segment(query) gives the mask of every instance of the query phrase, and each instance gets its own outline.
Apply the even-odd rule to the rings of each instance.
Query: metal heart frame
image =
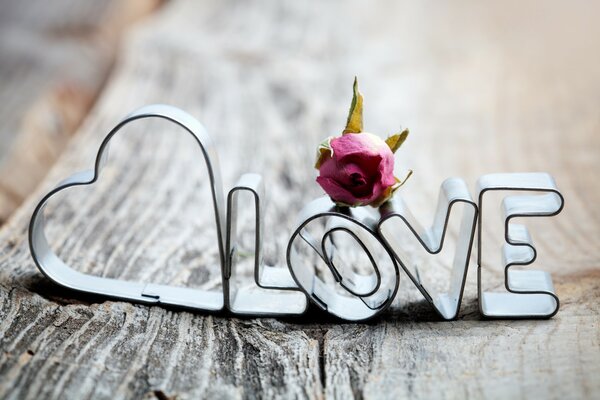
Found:
[[[45,233],[45,221],[44,210],[49,200],[57,193],[70,187],[90,185],[97,181],[106,162],[109,142],[121,128],[134,121],[147,118],[162,118],[179,125],[193,136],[202,151],[209,177],[214,210],[221,268],[225,262],[224,238],[225,234],[225,215],[222,184],[216,151],[211,138],[202,125],[192,116],[177,108],[165,105],[150,105],[141,108],[128,115],[111,130],[103,141],[97,154],[94,169],[77,173],[60,182],[57,186],[44,196],[35,209],[32,216],[29,229],[30,251],[37,266],[46,277],[61,286],[78,291],[108,296],[114,298],[150,304],[157,303],[215,311],[224,309],[224,295],[216,291],[209,291],[163,285],[132,282],[95,276],[79,272],[66,265],[50,248]]]
[[[129,114],[110,131],[100,146],[93,170],[77,173],[62,181],[41,199],[33,213],[29,228],[30,250],[35,263],[43,274],[58,285],[78,291],[147,304],[163,304],[205,311],[218,311],[226,309],[235,314],[265,316],[298,315],[306,312],[309,300],[318,307],[342,319],[360,321],[374,317],[389,307],[397,293],[400,280],[398,263],[440,316],[447,320],[456,318],[460,308],[474,236],[475,225],[478,221],[478,243],[481,243],[481,210],[484,193],[489,190],[511,190],[545,192],[542,196],[511,196],[504,199],[505,231],[505,285],[509,293],[483,292],[481,286],[481,245],[478,246],[478,281],[480,309],[484,316],[492,318],[549,318],[557,312],[559,303],[549,274],[539,271],[509,271],[512,265],[527,265],[534,261],[536,254],[528,231],[524,226],[510,223],[511,218],[526,216],[550,216],[559,214],[565,202],[548,174],[495,174],[482,176],[478,182],[478,204],[474,203],[463,180],[453,177],[442,184],[436,215],[431,226],[424,230],[398,195],[378,212],[365,207],[352,209],[336,207],[327,196],[306,204],[299,214],[296,229],[289,240],[287,250],[287,268],[264,266],[262,256],[263,212],[261,203],[264,193],[262,178],[256,174],[244,174],[229,192],[225,204],[217,154],[212,141],[202,124],[184,111],[168,105],[149,105]],[[81,273],[66,265],[51,249],[46,238],[44,209],[52,196],[69,187],[90,185],[97,181],[104,165],[110,140],[126,124],[143,118],[162,118],[178,125],[194,137],[203,154],[209,177],[216,226],[222,284],[222,290],[205,290],[148,283],[131,282]],[[451,275],[450,290],[446,293],[438,293],[418,276],[418,265],[412,274],[389,226],[394,219],[400,219],[429,254],[441,252],[453,205],[463,203],[462,220]],[[254,242],[253,247],[254,283],[242,286],[235,280],[239,254],[237,224],[240,196],[251,197],[243,208],[254,212]],[[354,241],[367,257],[372,267],[369,274],[360,274],[347,267],[340,267],[342,259],[333,237],[345,235]],[[315,264],[303,265],[309,253],[326,267],[319,270]],[[321,274],[330,272],[332,279],[323,281]],[[315,226],[319,229],[320,237],[314,235]]]

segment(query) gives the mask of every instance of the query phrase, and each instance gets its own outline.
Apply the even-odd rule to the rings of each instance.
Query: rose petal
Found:
[[[378,171],[380,175],[380,180],[383,185],[387,186],[391,186],[395,184],[396,180],[394,176],[394,161],[393,157],[389,158],[387,157],[382,159],[378,166]]]
[[[368,133],[361,133],[357,134],[349,134],[338,137],[331,140],[331,146],[338,160],[341,160],[345,157],[351,154],[370,155],[383,155],[388,154],[393,157],[393,154],[387,144],[382,139],[375,135]]]
[[[340,165],[335,159],[326,160],[322,165],[320,176],[332,179],[338,184],[343,187],[357,198],[361,197],[370,196],[374,183],[380,179],[380,175],[378,170],[381,158],[378,156],[372,159],[370,165],[365,164],[365,167],[353,163]],[[357,177],[366,183],[357,186]]]
[[[361,205],[353,194],[348,191],[333,179],[326,177],[320,176],[315,180],[331,198],[334,202],[341,203],[351,206],[356,206]]]
[[[326,157],[322,162],[319,169],[320,175],[317,181],[330,197],[336,202],[351,205],[367,205],[381,202],[390,196],[392,186],[398,184],[393,174],[394,164],[394,155],[387,143],[378,137],[369,133],[359,133],[357,134],[349,134],[330,140],[333,157]]]

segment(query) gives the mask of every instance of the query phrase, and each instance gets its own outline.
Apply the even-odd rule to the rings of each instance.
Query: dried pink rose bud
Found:
[[[412,174],[412,170],[402,182],[394,176],[394,153],[404,141],[409,133],[407,129],[384,140],[370,133],[362,132],[362,97],[357,88],[357,82],[355,78],[354,87],[354,94],[346,128],[342,136],[335,138],[327,138],[318,148],[317,161],[315,167],[319,170],[318,183],[336,204],[343,206],[360,206],[369,205],[377,207],[392,197],[394,191]]]

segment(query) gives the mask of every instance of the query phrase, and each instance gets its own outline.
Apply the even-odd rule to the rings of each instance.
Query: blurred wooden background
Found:
[[[178,1],[168,2],[138,24],[117,21],[119,38],[99,50],[87,41],[57,57],[52,32],[62,38],[84,26],[94,32],[112,25],[110,14],[67,3],[68,13],[17,3],[2,3],[0,63],[1,133],[3,210],[25,200],[0,231],[0,398],[217,398],[485,398],[598,398],[600,391],[600,256],[600,184],[600,67],[598,6],[590,2],[362,2]],[[284,265],[283,253],[301,205],[321,194],[312,168],[315,146],[322,138],[342,130],[353,77],[358,74],[365,99],[365,128],[383,137],[404,125],[412,134],[397,156],[399,167],[415,169],[415,174],[401,192],[418,217],[428,222],[433,214],[439,184],[448,176],[462,176],[472,186],[481,174],[495,172],[548,171],[554,175],[567,203],[559,217],[529,221],[540,256],[535,266],[551,272],[561,301],[561,311],[549,321],[482,321],[477,310],[475,262],[471,262],[462,308],[457,321],[440,322],[404,275],[395,305],[379,319],[361,324],[340,323],[318,312],[300,319],[243,319],[131,304],[65,292],[47,281],[32,264],[27,245],[27,222],[38,199],[60,179],[92,165],[99,144],[110,128],[128,112],[144,104],[159,102],[179,106],[202,120],[217,142],[226,189],[244,172],[259,172],[266,178],[268,194],[266,257],[271,264]],[[144,123],[116,138],[108,168],[94,189],[74,190],[49,208],[49,234],[58,253],[79,270],[103,276],[187,286],[216,287],[216,244],[206,222],[210,220],[202,162],[187,138],[161,123]],[[46,94],[49,87],[71,88],[70,78],[79,83],[66,111],[35,112],[39,99],[61,97],[64,89]],[[75,28],[45,28],[56,15],[73,15]],[[502,269],[486,271],[487,286],[502,288]],[[449,270],[443,262],[427,273],[443,282]],[[500,225],[485,225],[485,238],[494,238]],[[57,119],[77,132],[55,127]],[[76,117],[59,117],[72,108]],[[36,181],[50,170],[35,190]]]
[[[135,21],[157,7],[158,0],[128,0],[124,1],[104,0],[85,3],[69,0],[59,0],[50,5],[44,1],[21,2],[10,0],[2,0],[0,4],[0,112],[1,123],[0,128],[0,225],[4,222],[12,212],[34,189],[57,158],[80,123],[86,115],[103,86],[112,66],[123,31]]]

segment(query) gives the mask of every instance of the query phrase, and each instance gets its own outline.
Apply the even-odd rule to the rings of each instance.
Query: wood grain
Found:
[[[39,188],[2,229],[0,241],[0,398],[127,398],[177,396],[181,398],[514,398],[597,398],[600,392],[600,259],[600,216],[594,206],[600,202],[600,189],[595,174],[600,166],[600,53],[594,50],[600,29],[593,18],[598,7],[587,3],[501,3],[492,6],[467,1],[446,5],[432,2],[371,4],[358,1],[320,4],[296,2],[172,2],[127,37],[108,85],[65,152]],[[312,164],[316,144],[325,136],[337,134],[343,127],[354,75],[359,76],[365,100],[365,129],[383,136],[409,126],[412,134],[397,156],[399,167],[415,169],[415,174],[401,192],[417,216],[427,222],[432,217],[439,184],[447,176],[463,176],[472,186],[478,176],[488,172],[547,171],[554,175],[567,202],[562,215],[528,222],[540,254],[537,266],[552,273],[562,305],[558,314],[548,321],[483,321],[477,311],[475,265],[472,261],[459,320],[442,323],[404,276],[394,307],[378,320],[359,324],[341,323],[313,310],[301,319],[243,319],[131,304],[69,293],[45,281],[30,259],[26,239],[27,221],[38,198],[63,177],[92,165],[97,147],[112,125],[130,110],[152,102],[175,104],[201,119],[216,140],[226,188],[231,187],[242,172],[261,172],[267,184],[266,259],[269,264],[284,265],[284,250],[298,210],[319,193]],[[115,138],[108,167],[94,188],[74,189],[49,206],[49,237],[60,255],[79,270],[98,275],[194,287],[218,288],[217,252],[201,156],[188,137],[163,122],[138,123]],[[442,284],[449,270],[443,258],[423,273]],[[502,270],[486,270],[486,286],[501,288]],[[486,240],[494,241],[501,229],[498,218],[483,228]],[[492,247],[485,256],[500,258]]]
[[[0,118],[3,122],[0,126],[0,225],[4,222],[12,212],[33,190],[60,154],[94,102],[109,74],[121,38],[127,27],[157,7],[159,0],[130,0],[122,1],[106,0],[87,3],[69,0],[56,1],[50,6],[44,1],[24,2],[5,0],[0,2],[0,88]]]

